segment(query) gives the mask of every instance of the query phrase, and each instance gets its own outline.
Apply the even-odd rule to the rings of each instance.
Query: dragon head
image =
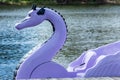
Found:
[[[29,11],[27,16],[20,22],[15,25],[18,30],[29,27],[32,27],[37,25],[44,21],[46,19],[45,14],[45,8],[36,8],[36,5],[33,5],[32,8],[33,9]]]

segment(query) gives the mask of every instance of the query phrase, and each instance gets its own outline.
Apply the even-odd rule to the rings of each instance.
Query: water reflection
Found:
[[[65,18],[68,26],[68,33],[67,40],[63,48],[59,53],[54,59],[54,61],[59,62],[57,63],[64,65],[62,66],[67,67],[68,64],[76,58],[83,52],[89,49],[92,49],[108,43],[114,42],[119,40],[120,38],[119,33],[120,35],[120,15],[119,6],[86,6],[88,7],[82,6],[63,6],[57,7],[51,6],[60,12]],[[52,34],[52,27],[51,27],[49,22],[46,21],[41,24],[38,26],[32,28],[26,29],[20,31],[16,30],[14,26],[16,22],[17,22],[25,17],[30,8],[29,6],[24,7],[8,6],[2,6],[4,7],[0,7],[0,74],[0,79],[4,80],[8,79],[12,79],[14,70],[22,56],[24,55],[30,50],[34,47],[39,44],[41,44],[49,38]],[[64,63],[63,61],[64,59]]]

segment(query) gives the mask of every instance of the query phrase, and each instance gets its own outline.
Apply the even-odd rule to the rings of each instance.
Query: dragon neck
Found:
[[[50,9],[46,9],[46,20],[48,20],[53,26],[53,30],[54,32],[50,39],[44,43],[41,47],[40,46],[38,50],[37,48],[37,52],[36,50],[33,55],[35,56],[30,56],[36,58],[37,60],[37,58],[45,62],[45,61],[49,61],[52,60],[52,59],[56,54],[63,46],[66,40],[67,30],[66,25],[64,20],[61,16],[61,15],[54,11]]]

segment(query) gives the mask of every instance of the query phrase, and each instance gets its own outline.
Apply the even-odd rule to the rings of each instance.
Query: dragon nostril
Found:
[[[29,18],[31,15],[32,14],[29,14]]]

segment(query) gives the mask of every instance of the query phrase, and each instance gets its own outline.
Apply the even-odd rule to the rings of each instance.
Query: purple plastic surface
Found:
[[[52,77],[56,78],[65,77],[74,77],[76,76],[74,72],[67,72],[67,70],[63,67],[60,65],[56,63],[51,61],[52,59],[56,54],[62,47],[66,39],[67,29],[66,30],[66,25],[63,19],[59,14],[52,10],[47,8],[43,8],[45,9],[45,13],[41,15],[38,15],[37,12],[41,9],[39,8],[35,9],[37,10],[32,10],[29,12],[27,17],[21,22],[16,24],[16,28],[19,30],[25,28],[35,26],[41,23],[45,20],[49,20],[50,22],[54,24],[54,26],[53,26],[55,29],[54,33],[50,39],[43,45],[39,47],[39,49],[34,52],[30,57],[25,60],[26,61],[22,63],[18,71],[17,70],[17,74],[16,79],[21,79],[38,78],[47,78]]]
[[[16,24],[16,28],[19,30],[24,29],[22,28],[32,27],[37,25],[41,23],[45,20],[46,20],[50,21],[53,25],[54,29],[54,33],[50,39],[43,45],[41,46],[30,55],[20,66],[17,72],[16,79],[29,79],[34,78],[32,79],[39,78],[63,78],[70,77],[68,78],[77,77],[91,77],[96,76],[94,77],[100,76],[98,77],[107,76],[107,77],[114,76],[120,76],[120,73],[118,73],[120,66],[119,61],[120,63],[120,55],[116,53],[119,51],[120,51],[120,42],[117,42],[106,45],[95,49],[89,50],[85,52],[79,57],[75,60],[69,64],[68,68],[66,69],[62,66],[52,61],[52,59],[56,54],[63,46],[64,42],[66,41],[66,37],[67,33],[66,25],[62,17],[56,12],[55,11],[48,8],[33,8],[33,10],[29,11],[29,12],[26,18],[21,22]],[[103,72],[106,74],[99,73],[100,69],[104,70],[105,67],[106,69],[106,66],[102,66],[100,65],[105,65],[106,62],[107,64],[107,69]],[[110,68],[113,73],[108,72]],[[116,55],[117,59],[114,59]],[[109,62],[111,64],[109,66]],[[111,65],[112,67],[109,68]],[[112,64],[116,64],[114,65],[113,65]],[[118,67],[113,67],[116,66]],[[111,57],[108,57],[109,56]]]
[[[96,65],[87,71],[85,76],[83,77],[120,77],[120,52],[116,52],[115,54],[106,56],[106,57],[99,62],[100,63]]]

